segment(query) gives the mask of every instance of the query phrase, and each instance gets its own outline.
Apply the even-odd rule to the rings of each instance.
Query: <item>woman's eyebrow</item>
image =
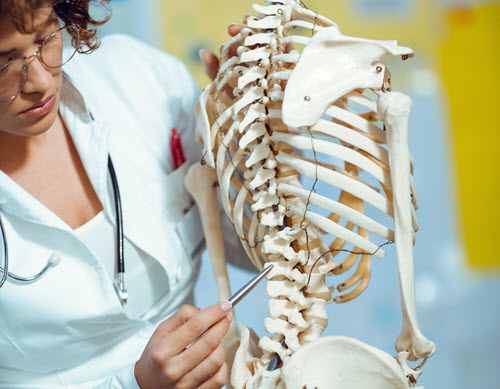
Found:
[[[16,49],[13,49],[5,51],[0,51],[0,56],[5,56],[12,53],[16,51]]]
[[[40,39],[48,34],[49,32],[47,28],[46,28],[42,31],[37,32],[34,39],[35,39],[35,41]]]

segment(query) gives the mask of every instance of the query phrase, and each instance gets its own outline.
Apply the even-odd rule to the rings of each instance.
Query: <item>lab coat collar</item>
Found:
[[[106,184],[108,148],[108,139],[109,131],[105,125],[93,121],[92,116],[81,94],[68,76],[64,73],[61,92],[60,111],[71,135],[91,182],[101,202],[105,208],[108,203]],[[3,211],[32,222],[65,230],[72,231],[71,227],[3,172],[0,170],[0,207]]]
[[[63,71],[63,82],[61,92],[61,96],[60,101],[67,107],[84,122],[87,123],[91,122],[93,118],[92,114],[85,101],[79,89],[79,85],[72,78],[67,72]]]

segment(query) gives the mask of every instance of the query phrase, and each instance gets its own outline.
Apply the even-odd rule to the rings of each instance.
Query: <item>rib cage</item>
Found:
[[[215,166],[221,190],[222,204],[252,262],[261,270],[264,262],[273,262],[275,266],[268,276],[269,317],[264,322],[267,332],[276,335],[261,338],[259,344],[264,356],[251,362],[254,375],[245,386],[249,388],[257,386],[259,376],[277,352],[283,361],[302,345],[318,338],[327,325],[326,304],[331,301],[344,302],[357,297],[369,283],[372,256],[385,257],[383,246],[394,241],[392,192],[386,134],[378,121],[376,100],[384,91],[384,84],[378,89],[350,91],[330,106],[317,124],[310,128],[293,128],[283,124],[281,109],[285,85],[300,56],[300,50],[316,32],[335,23],[305,7],[296,0],[268,1],[263,6],[253,5],[259,16],[248,18],[239,34],[222,46],[220,67],[216,80],[204,92],[201,102],[205,109],[210,129],[205,138],[205,162]],[[332,299],[333,288],[326,284],[325,276],[335,274],[339,275],[350,270],[352,274],[336,288],[340,293]],[[315,191],[318,183],[331,185],[341,191],[337,201]],[[412,215],[414,232],[419,228],[415,212],[418,206],[415,184],[411,176]],[[313,181],[312,187],[304,187],[300,180],[305,177]],[[382,215],[381,219],[367,215],[365,206],[370,207],[370,214]],[[227,97],[227,89],[232,89],[236,99]],[[285,49],[291,44],[295,47],[289,52]],[[327,245],[328,237],[334,240]]]

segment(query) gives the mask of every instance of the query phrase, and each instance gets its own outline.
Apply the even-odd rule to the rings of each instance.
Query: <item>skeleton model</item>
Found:
[[[227,277],[223,257],[213,190],[207,190],[216,179],[220,187],[222,204],[251,261],[261,270],[264,262],[272,262],[274,267],[268,276],[269,318],[265,319],[265,328],[272,336],[258,339],[253,331],[242,325],[239,329],[239,342],[229,342],[229,349],[238,346],[232,366],[231,385],[235,388],[413,388],[420,371],[409,368],[406,360],[426,359],[434,353],[436,347],[420,333],[416,315],[413,273],[413,245],[418,223],[415,213],[417,198],[413,175],[413,162],[408,149],[408,120],[412,103],[403,93],[391,92],[389,71],[379,57],[388,54],[401,56],[406,59],[414,54],[411,49],[397,45],[397,41],[380,41],[343,36],[335,23],[308,9],[298,0],[269,0],[263,5],[252,6],[259,16],[248,18],[240,33],[223,45],[219,72],[214,82],[204,91],[197,109],[198,121],[197,132],[204,144],[206,166],[187,179],[187,185],[201,209],[211,259],[222,299],[229,296]],[[397,358],[355,340],[343,337],[320,337],[327,324],[326,303],[351,301],[365,289],[369,281],[372,255],[383,258],[385,244],[395,243],[400,282],[403,320],[402,331],[396,342]],[[332,298],[333,289],[325,281],[326,277],[343,273],[351,269],[352,275],[337,287],[340,294]],[[320,186],[329,188],[327,197],[315,189]],[[268,365],[279,356],[277,369],[271,370]],[[300,181],[307,177],[313,186],[306,188]],[[340,192],[337,201],[330,197],[335,188]],[[227,90],[232,90],[235,98],[229,98]]]

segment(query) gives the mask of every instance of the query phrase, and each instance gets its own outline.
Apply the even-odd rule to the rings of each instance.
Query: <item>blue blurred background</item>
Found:
[[[390,63],[394,87],[410,95],[414,102],[410,125],[410,146],[416,162],[415,174],[420,202],[420,227],[415,248],[417,305],[422,332],[437,344],[437,353],[426,363],[419,384],[431,389],[499,388],[495,370],[498,364],[500,310],[500,251],[497,247],[497,225],[500,215],[498,198],[499,180],[496,157],[500,136],[498,123],[494,117],[500,80],[495,71],[499,59],[500,7],[498,1],[360,0],[312,1],[305,1],[308,7],[334,20],[345,34],[380,39],[397,39],[401,44],[415,49],[416,57],[410,61]],[[113,0],[111,4],[113,17],[102,29],[102,34],[127,33],[183,59],[202,88],[209,83],[197,56],[199,48],[206,47],[215,51],[227,39],[226,28],[229,23],[238,23],[251,9],[251,1],[202,0]],[[396,264],[393,248],[388,246],[386,259],[373,258],[373,271],[370,285],[360,297],[349,303],[328,306],[330,322],[325,334],[352,336],[395,355],[394,342],[401,329],[401,316]],[[265,333],[263,321],[267,314],[267,296],[262,284],[236,308],[237,321],[253,328],[261,336]],[[205,253],[201,273],[195,292],[198,307],[207,306],[217,301],[216,286]],[[230,266],[230,279],[234,291],[251,277],[250,273]]]

